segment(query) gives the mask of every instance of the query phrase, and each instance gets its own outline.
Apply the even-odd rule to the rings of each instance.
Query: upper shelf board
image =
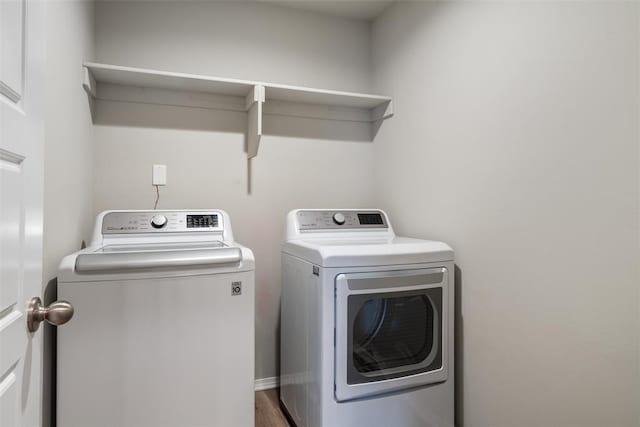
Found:
[[[392,98],[382,96],[318,89],[274,84],[264,83],[266,100],[274,100],[321,105],[371,109],[390,102]]]
[[[164,89],[232,96],[246,96],[254,86],[261,86],[265,88],[265,102],[271,100],[306,104],[364,109],[381,109],[386,112],[380,116],[375,116],[372,120],[385,119],[392,114],[389,107],[392,101],[390,97],[357,93],[318,89],[260,82],[222,78],[198,75],[152,70],[95,63],[84,63],[95,83],[102,83],[123,86]],[[86,87],[87,91],[96,98],[95,88]]]
[[[256,85],[252,82],[230,79],[217,78],[206,76],[152,70],[94,63],[85,63],[84,65],[89,71],[97,83],[104,83],[125,86],[141,87],[210,93],[214,94],[234,96],[244,96]]]

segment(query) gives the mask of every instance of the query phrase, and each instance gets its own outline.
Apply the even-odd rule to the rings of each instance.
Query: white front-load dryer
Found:
[[[110,211],[99,214],[90,246],[63,259],[58,277],[58,296],[74,305],[74,318],[58,331],[57,356],[57,425],[63,427],[254,427],[254,258],[251,250],[235,242],[228,214],[220,210]]]
[[[281,405],[291,420],[299,427],[426,427],[453,427],[454,418],[454,251],[444,243],[396,236],[386,214],[379,210],[294,210],[287,215],[287,237],[282,249],[283,279],[281,318]]]

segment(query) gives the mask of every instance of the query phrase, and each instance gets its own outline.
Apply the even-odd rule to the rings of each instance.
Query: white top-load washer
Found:
[[[223,210],[172,210],[168,211],[108,211],[98,215],[91,246],[63,259],[58,276],[58,297],[69,301],[75,308],[74,319],[58,331],[57,354],[57,425],[67,427],[137,427],[254,426],[254,258],[251,250],[234,242],[229,216]]]
[[[316,210],[293,210],[287,217],[286,240],[282,248],[283,280],[281,319],[281,403],[291,420],[299,427],[368,427],[372,426],[425,427],[453,427],[454,418],[454,252],[446,243],[396,236],[386,214],[380,210]]]

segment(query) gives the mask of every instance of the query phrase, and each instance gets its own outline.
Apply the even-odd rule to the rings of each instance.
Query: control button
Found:
[[[156,228],[160,228],[164,227],[167,223],[167,217],[163,215],[156,215],[152,217],[151,222],[152,227]]]
[[[346,220],[345,216],[341,213],[335,213],[333,216],[333,221],[338,225],[342,225],[344,224]]]

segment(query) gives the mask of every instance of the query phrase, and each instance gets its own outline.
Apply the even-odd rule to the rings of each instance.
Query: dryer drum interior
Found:
[[[361,307],[355,319],[353,329],[353,359],[355,368],[361,373],[365,374],[420,363],[429,357],[437,343],[434,339],[438,332],[434,331],[435,321],[435,308],[427,296],[423,295],[369,299]]]
[[[356,294],[348,295],[348,356],[350,360],[347,375],[347,384],[361,384],[437,370],[442,367],[442,287],[410,291]]]

